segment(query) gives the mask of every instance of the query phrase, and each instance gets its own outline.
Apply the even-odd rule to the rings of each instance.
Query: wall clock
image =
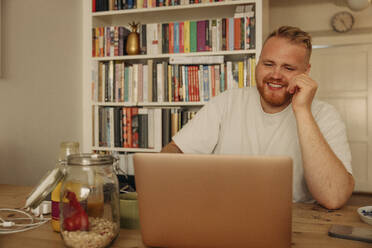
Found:
[[[341,33],[343,33],[347,32],[351,30],[354,24],[354,19],[353,15],[349,12],[345,11],[341,12],[339,12],[334,15],[331,19],[331,25],[334,31]]]

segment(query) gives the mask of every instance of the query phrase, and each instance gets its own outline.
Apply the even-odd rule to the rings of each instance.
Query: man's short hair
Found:
[[[311,38],[310,34],[304,31],[297,27],[287,26],[282,26],[275,30],[266,38],[265,43],[269,39],[273,37],[278,37],[285,38],[296,44],[303,44],[305,47],[308,53],[308,59],[310,59],[312,51],[312,47]]]

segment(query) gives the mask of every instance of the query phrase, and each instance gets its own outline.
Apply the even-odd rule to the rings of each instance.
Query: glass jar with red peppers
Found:
[[[118,235],[120,226],[119,193],[117,176],[116,176],[114,168],[117,162],[113,156],[109,155],[87,154],[74,154],[67,157],[66,175],[61,186],[60,219],[60,223],[61,235],[67,247],[76,248],[97,248],[108,247]]]

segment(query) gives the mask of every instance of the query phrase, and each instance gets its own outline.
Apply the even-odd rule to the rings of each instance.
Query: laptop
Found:
[[[145,245],[152,247],[185,247],[189,248],[198,247],[266,247],[287,248],[291,246],[292,168],[292,161],[290,157],[229,155],[173,154],[157,153],[159,154],[134,154],[134,164],[136,187],[138,193],[139,215],[142,239]]]

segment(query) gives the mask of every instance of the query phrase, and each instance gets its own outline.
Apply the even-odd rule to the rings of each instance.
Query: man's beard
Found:
[[[266,79],[264,77],[261,84],[257,84],[258,91],[265,102],[273,106],[274,107],[279,107],[284,105],[288,105],[291,101],[292,95],[285,89],[285,93],[275,91],[271,91],[266,87],[268,87],[267,82],[275,82],[275,80],[271,79],[272,78]],[[288,84],[283,84],[286,85]]]

